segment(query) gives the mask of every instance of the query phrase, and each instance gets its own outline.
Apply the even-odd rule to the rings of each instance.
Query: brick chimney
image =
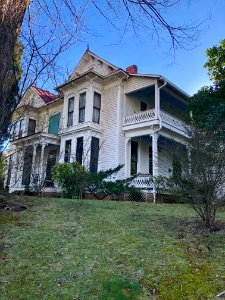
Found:
[[[126,72],[130,74],[137,74],[138,70],[138,67],[136,65],[132,65],[126,68]]]

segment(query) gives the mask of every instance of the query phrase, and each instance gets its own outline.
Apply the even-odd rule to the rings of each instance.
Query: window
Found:
[[[86,96],[86,92],[81,94],[80,93],[79,102],[79,123],[81,123],[85,122],[85,112]]]
[[[57,152],[57,150],[55,149],[51,150],[50,150],[48,154],[47,164],[46,169],[46,185],[44,186],[49,187],[53,187],[54,185],[54,183],[52,181],[52,169],[56,162]]]
[[[12,130],[12,138],[13,140],[16,139],[17,133],[17,123],[16,121],[13,125]]]
[[[138,143],[134,141],[131,140],[131,175],[133,175],[137,174],[137,170],[138,156]]]
[[[28,130],[27,135],[31,135],[35,133],[36,125],[36,120],[32,119],[29,119],[28,124]]]
[[[92,121],[99,124],[100,120],[100,116],[101,102],[101,95],[95,92],[94,93],[93,111],[93,114]]]
[[[7,176],[6,185],[9,186],[10,186],[11,177],[12,169],[12,165],[13,167],[12,162],[12,155],[9,156],[8,165],[8,169]]]
[[[97,173],[98,167],[99,148],[99,139],[95,137],[92,137],[91,144],[91,149],[90,166],[90,172],[93,173]]]
[[[76,155],[76,161],[80,163],[81,164],[82,164],[83,150],[83,137],[80,137],[78,138],[77,139]]]
[[[55,135],[58,134],[59,125],[60,119],[60,113],[58,113],[56,114],[51,116],[49,120],[49,124],[48,133],[55,134]]]
[[[70,162],[71,150],[71,140],[67,140],[65,144],[65,149],[64,162]]]
[[[25,149],[24,156],[23,171],[22,180],[22,184],[26,186],[29,186],[31,177],[32,162],[33,152],[33,146],[29,146]]]
[[[24,119],[21,119],[19,123],[19,133],[18,137],[21,138],[24,130]]]
[[[72,97],[68,99],[68,116],[67,127],[73,126],[73,121],[74,105],[74,97]]]
[[[147,103],[143,102],[141,102],[140,107],[141,112],[142,111],[146,111],[147,109]]]

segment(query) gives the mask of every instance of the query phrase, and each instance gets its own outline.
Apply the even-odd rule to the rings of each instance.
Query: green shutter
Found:
[[[59,113],[57,114],[56,114],[50,117],[49,122],[49,127],[48,132],[52,134],[58,134],[59,125],[60,119],[60,113]]]

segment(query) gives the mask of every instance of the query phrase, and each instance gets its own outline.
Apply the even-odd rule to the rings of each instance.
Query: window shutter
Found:
[[[91,144],[91,150],[90,167],[90,172],[93,173],[97,173],[98,169],[98,165],[99,149],[99,139],[95,137],[92,137]]]
[[[50,117],[49,122],[49,126],[48,133],[53,134],[58,134],[59,125],[60,119],[60,113],[58,113]]]

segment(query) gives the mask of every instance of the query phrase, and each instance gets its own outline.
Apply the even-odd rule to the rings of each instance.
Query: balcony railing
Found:
[[[160,115],[162,119],[163,126],[168,128],[173,129],[173,128],[179,130],[184,133],[186,134],[186,132],[187,132],[185,123],[173,116],[162,111],[161,110]]]
[[[137,124],[150,121],[155,119],[155,113],[154,109],[150,109],[152,110],[148,110],[132,114],[132,115],[125,116],[123,124],[124,126],[129,125]]]
[[[157,123],[157,118],[155,114],[155,109],[150,109],[152,110],[148,110],[132,114],[124,117],[123,126],[125,127],[124,130],[126,130],[130,129],[128,125],[138,125],[142,126],[147,122],[154,121],[154,119]],[[186,135],[186,127],[185,123],[173,116],[161,110],[160,114],[162,121],[162,126],[167,128],[173,130],[180,132],[182,134]]]

